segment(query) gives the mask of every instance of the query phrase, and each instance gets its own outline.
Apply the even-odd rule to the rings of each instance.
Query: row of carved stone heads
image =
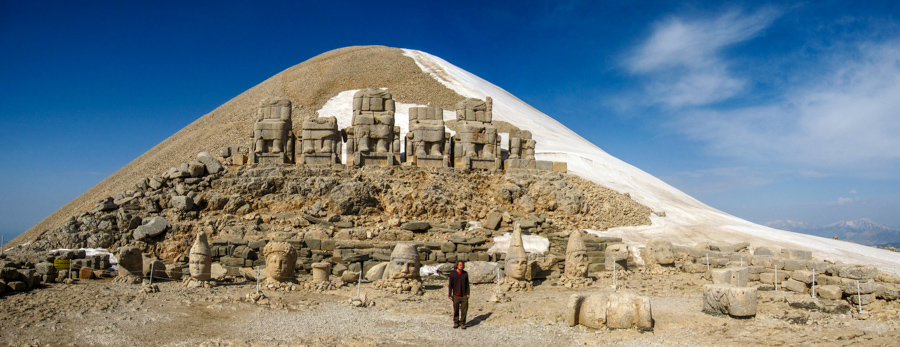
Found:
[[[395,126],[395,103],[387,89],[369,88],[356,92],[353,101],[351,126],[339,130],[336,117],[320,117],[304,119],[299,137],[294,133],[291,118],[291,101],[283,98],[266,98],[260,102],[256,120],[250,135],[249,152],[247,156],[230,149],[226,151],[236,166],[248,163],[271,164],[294,163],[308,165],[330,165],[342,163],[342,144],[346,141],[347,153],[346,163],[353,166],[374,165],[388,166],[401,164],[401,139],[406,146],[405,165],[424,167],[450,167],[495,170],[516,168],[566,172],[566,164],[535,160],[535,141],[528,130],[514,131],[509,138],[509,150],[505,159],[500,146],[501,139],[492,121],[492,100],[489,96],[484,100],[470,98],[460,101],[456,107],[457,122],[455,136],[446,131],[443,108],[433,106],[409,108],[409,131],[402,140],[399,126]],[[294,148],[299,140],[300,156],[298,161]]]
[[[263,250],[268,282],[278,282],[290,280],[294,277],[298,251],[288,242],[268,242]],[[420,274],[421,260],[415,243],[400,243],[394,246],[389,262],[383,269],[383,275],[377,277],[381,279],[398,279],[419,278]],[[522,239],[521,229],[516,222],[507,252],[505,271],[507,279],[511,281],[526,281],[531,279],[527,276],[528,260]],[[200,231],[189,251],[189,268],[192,278],[199,281],[207,281],[211,279],[213,255],[206,234]],[[570,235],[569,244],[566,254],[565,275],[571,278],[583,278],[587,276],[587,259],[581,231],[575,231]],[[133,247],[124,247],[119,253],[120,274],[125,276],[141,273],[143,259],[138,249]],[[313,264],[313,278],[318,278],[316,269],[326,269],[327,267]]]

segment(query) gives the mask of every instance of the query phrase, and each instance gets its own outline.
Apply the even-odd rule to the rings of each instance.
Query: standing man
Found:
[[[448,293],[449,298],[452,302],[453,306],[453,328],[459,328],[466,329],[466,317],[468,305],[469,291],[469,281],[467,272],[463,270],[465,265],[463,261],[457,261],[455,270],[451,272],[449,276]]]

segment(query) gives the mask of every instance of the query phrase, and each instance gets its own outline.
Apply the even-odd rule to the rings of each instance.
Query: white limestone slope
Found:
[[[643,244],[657,238],[669,240],[676,244],[692,246],[699,242],[749,242],[754,246],[769,246],[810,250],[817,259],[876,265],[881,271],[900,276],[900,253],[893,252],[841,241],[774,229],[752,223],[719,211],[704,204],[649,174],[610,155],[552,118],[535,109],[504,90],[435,56],[420,51],[404,50],[405,54],[413,58],[422,69],[441,83],[463,96],[484,99],[487,95],[493,98],[493,119],[509,122],[522,129],[530,130],[537,143],[536,159],[568,162],[568,172],[623,193],[629,193],[633,199],[657,212],[665,212],[665,218],[653,214],[650,226],[616,228],[605,231],[587,231],[598,235],[622,237],[628,243]],[[450,115],[451,111],[445,111],[445,119],[454,119]],[[405,125],[398,116],[397,125]]]

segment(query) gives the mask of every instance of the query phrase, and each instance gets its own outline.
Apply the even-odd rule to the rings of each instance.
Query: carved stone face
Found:
[[[523,257],[517,257],[512,259],[508,259],[506,263],[505,269],[507,276],[513,279],[518,280],[526,280],[527,268],[527,258]]]
[[[289,244],[284,242],[271,242],[264,247],[264,252],[266,259],[266,263],[267,281],[272,282],[281,282],[293,278],[295,265],[297,254],[293,247]]]
[[[293,263],[289,261],[285,255],[280,253],[271,253],[266,258],[266,266],[268,278],[277,281],[281,281],[289,278],[293,276]]]
[[[565,275],[569,277],[586,277],[588,273],[588,257],[585,251],[575,251],[573,252],[567,252],[566,256],[565,265]]]
[[[392,259],[389,265],[389,269],[388,269],[392,279],[407,278],[412,278],[419,277],[419,267],[416,260],[409,259],[395,258],[397,259]]]
[[[191,276],[196,279],[201,280],[208,280],[210,276],[211,270],[211,259],[208,255],[198,254],[191,254],[189,258],[189,268]]]
[[[202,281],[208,281],[211,276],[211,269],[212,257],[211,259],[206,235],[201,231],[198,235],[189,253],[189,268],[191,276],[195,279]]]
[[[385,272],[387,278],[391,279],[414,278],[420,277],[419,271],[420,265],[417,249],[414,244],[397,244],[391,255],[391,259]]]

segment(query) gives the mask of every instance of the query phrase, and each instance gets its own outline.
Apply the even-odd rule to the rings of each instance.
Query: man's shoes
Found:
[[[466,329],[466,325],[465,324],[461,324],[460,327],[460,328],[464,330]]]
[[[458,324],[454,324],[453,327],[455,329],[460,327],[460,325]]]

